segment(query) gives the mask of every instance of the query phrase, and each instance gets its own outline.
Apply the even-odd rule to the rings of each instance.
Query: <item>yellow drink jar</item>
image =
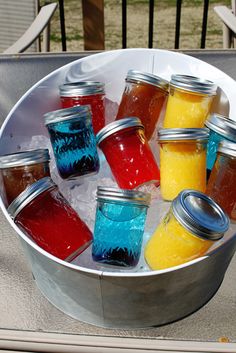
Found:
[[[204,128],[194,129],[182,129],[161,129],[158,133],[158,141],[160,145],[160,185],[162,198],[167,201],[172,201],[183,189],[194,189],[205,193],[206,185],[206,150],[209,134],[209,130]]]
[[[204,255],[208,249],[212,246],[214,242],[222,238],[224,233],[229,229],[229,220],[227,216],[217,203],[216,203],[209,197],[204,194],[194,190],[183,190],[173,201],[169,211],[157,228],[145,247],[145,259],[147,263],[152,270],[159,270],[179,265]]]
[[[213,99],[216,94],[217,86],[211,81],[202,79],[192,76],[176,74],[171,76],[170,89],[163,125],[164,128],[200,128],[204,127],[204,123],[210,111]]]

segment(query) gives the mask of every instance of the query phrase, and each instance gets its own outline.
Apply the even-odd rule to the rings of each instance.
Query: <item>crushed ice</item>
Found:
[[[58,174],[51,144],[49,137],[39,135],[32,137],[31,141],[21,144],[21,150],[27,150],[41,148],[48,148],[51,159],[50,164],[51,176],[53,180],[58,186],[63,195],[77,212],[81,218],[85,221],[89,228],[93,231],[95,219],[96,207],[96,192],[98,186],[118,187],[112,176],[110,168],[102,152],[98,150],[101,168],[98,174],[79,178],[75,180],[63,180]],[[120,269],[117,267],[106,266],[93,262],[91,255],[91,246],[75,259],[71,262],[79,266],[102,271],[123,272],[141,272],[150,270],[146,264],[143,255],[143,250],[146,243],[150,236],[154,231],[160,219],[165,215],[166,207],[163,208],[163,202],[161,199],[160,190],[152,184],[148,185],[139,186],[138,190],[151,193],[151,204],[148,212],[141,256],[138,264],[135,268],[129,269]],[[114,110],[117,108],[112,106],[109,108]]]

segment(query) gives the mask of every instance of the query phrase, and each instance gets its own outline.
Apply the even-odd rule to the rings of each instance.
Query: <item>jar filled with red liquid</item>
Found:
[[[99,132],[96,137],[97,139],[97,143],[104,154],[108,162],[115,179],[120,188],[125,189],[132,189],[144,184],[154,183],[157,187],[159,185],[160,177],[159,169],[144,133],[144,127],[139,118],[133,117],[126,118],[110,123]]]
[[[129,70],[127,74],[125,87],[119,107],[116,120],[126,117],[132,117],[134,116],[139,118],[144,126],[146,138],[150,140],[153,134],[161,112],[168,95],[169,82],[153,74],[133,70]]]
[[[67,108],[72,107],[78,105],[90,105],[92,114],[92,123],[95,135],[105,126],[105,111],[104,100],[105,94],[104,83],[91,81],[86,81],[84,82],[76,82],[66,83],[59,86],[61,104],[63,108]]]
[[[75,211],[59,191],[57,186],[48,176],[33,183],[13,201],[8,208],[8,212],[18,226],[38,245],[43,249],[53,255],[65,261],[71,261],[88,247],[92,240],[92,234],[87,225],[83,222]]]
[[[30,185],[36,181],[42,178],[50,175],[49,164],[50,158],[48,149],[35,149],[37,150],[26,151],[5,155],[0,156],[0,172],[3,190],[3,198],[5,201],[6,207],[23,191]]]
[[[216,201],[224,210],[228,215],[232,221],[236,222],[236,143],[225,140],[219,143],[217,158],[211,173],[208,183],[206,193]]]

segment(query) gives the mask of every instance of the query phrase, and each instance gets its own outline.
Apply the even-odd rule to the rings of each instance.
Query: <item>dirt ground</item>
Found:
[[[203,12],[203,1],[194,0],[190,2],[183,1],[180,35],[180,49],[195,49],[200,48],[201,31],[201,27]],[[169,0],[164,0],[160,1],[155,1],[153,48],[173,49],[175,37],[175,20],[176,8],[173,4],[173,0],[168,7]],[[127,10],[127,47],[148,47],[148,1],[127,1],[128,5]],[[78,51],[83,50],[83,38],[82,15],[81,1],[75,0],[64,0],[67,43],[67,51]],[[106,50],[122,48],[121,17],[121,1],[117,0],[107,0],[105,3],[105,46]],[[206,49],[222,48],[222,24],[212,8],[217,5],[230,5],[230,0],[214,1],[210,0],[206,41]],[[52,21],[51,38],[51,51],[61,51],[60,34],[59,12],[58,10]]]

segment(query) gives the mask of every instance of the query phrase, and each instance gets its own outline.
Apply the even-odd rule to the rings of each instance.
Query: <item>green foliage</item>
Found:
[[[54,34],[56,33],[51,33],[50,36],[50,40],[56,42],[56,43],[60,43],[61,41],[61,36]]]
[[[71,35],[67,35],[67,40],[70,41],[75,40],[79,40],[83,39],[83,35],[82,37],[80,34],[75,34]]]

